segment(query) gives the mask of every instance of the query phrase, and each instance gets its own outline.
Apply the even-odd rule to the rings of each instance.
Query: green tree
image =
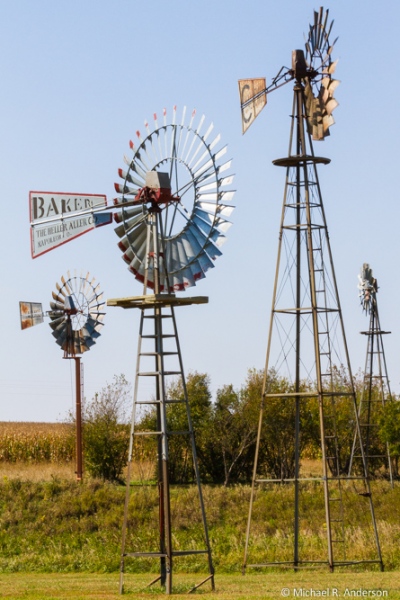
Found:
[[[268,372],[266,384],[266,393],[272,395],[260,401],[263,403],[263,412],[262,435],[260,440],[259,469],[268,477],[279,479],[286,479],[295,477],[296,438],[295,434],[296,412],[296,401],[292,395],[294,391],[294,385],[287,379],[278,375],[276,370],[272,369]],[[305,450],[313,443],[317,431],[310,406],[310,399],[302,395],[299,400],[299,453],[300,459],[304,454]],[[263,372],[253,372],[248,385],[250,394],[258,394],[261,400]],[[299,391],[303,393],[310,390],[309,382],[301,382]]]
[[[193,457],[187,414],[184,389],[181,378],[178,378],[169,385],[166,391],[167,400],[172,401],[167,403],[166,411],[168,435],[169,463],[169,474],[171,483],[187,483],[194,480]],[[190,372],[186,380],[186,388],[192,424],[195,435],[196,447],[199,467],[202,478],[208,479],[208,469],[209,459],[206,440],[209,432],[212,412],[210,385],[209,377],[206,373]],[[157,411],[153,409],[143,417],[138,425],[137,429],[144,431],[157,431]]]
[[[232,481],[248,481],[251,477],[257,429],[257,422],[254,407],[250,404],[251,400],[243,391],[235,391],[232,385],[227,385],[217,391],[216,401],[213,410],[213,420],[210,432],[209,445],[211,442],[213,458],[213,481],[222,482],[225,487]]]
[[[129,427],[127,423],[127,405],[130,398],[131,387],[123,374],[115,375],[112,384],[108,383],[91,401],[84,406],[83,415],[83,434],[85,466],[90,475],[110,481],[120,481],[127,462],[127,455],[129,443]]]

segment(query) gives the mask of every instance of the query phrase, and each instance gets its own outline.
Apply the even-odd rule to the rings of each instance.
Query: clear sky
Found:
[[[131,138],[156,111],[196,107],[221,134],[236,173],[233,224],[216,266],[190,293],[209,296],[209,304],[177,309],[177,317],[186,374],[194,370],[210,374],[213,391],[225,384],[243,385],[249,368],[264,366],[285,172],[272,166],[272,160],[287,155],[292,93],[290,84],[268,96],[268,105],[244,137],[242,133],[237,79],[249,77],[274,77],[282,66],[290,66],[292,49],[304,47],[304,37],[318,4],[310,0],[248,0],[244,2],[221,0],[115,0],[0,1],[0,134],[2,233],[0,238],[1,300],[0,420],[53,421],[62,418],[74,403],[73,362],[64,360],[47,323],[26,331],[19,330],[19,300],[41,302],[47,310],[55,284],[67,270],[88,271],[101,283],[106,299],[140,294],[142,288],[125,267],[112,226],[101,228],[32,261],[30,254],[28,200],[29,190],[106,194],[109,201],[115,196],[114,183]],[[384,341],[392,389],[400,392],[398,303],[400,284],[396,266],[400,248],[398,195],[399,83],[398,32],[400,12],[399,0],[333,0],[329,6],[337,42],[334,55],[339,61],[335,76],[342,81],[335,94],[340,104],[334,114],[336,122],[327,141],[316,144],[315,152],[332,160],[319,171],[353,371],[364,367],[366,338],[358,333],[369,325],[358,304],[357,275],[363,262],[369,262],[380,285],[379,302],[382,329],[393,331]],[[134,381],[139,312],[108,307],[101,338],[83,357],[86,395],[89,399],[119,372]]]

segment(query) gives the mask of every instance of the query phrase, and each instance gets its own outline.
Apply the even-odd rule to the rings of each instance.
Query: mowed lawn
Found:
[[[291,571],[240,575],[241,574],[216,574],[216,591],[212,592],[209,582],[189,596],[187,591],[202,580],[201,574],[191,575],[178,574],[174,576],[174,587],[173,598],[201,597],[205,600],[240,600],[319,597],[332,598],[381,598],[400,599],[400,572],[381,573],[376,571],[364,572],[341,572],[309,571],[295,573]],[[79,599],[104,600],[121,598],[118,592],[119,574],[35,574],[16,573],[0,575],[0,597],[16,600],[29,599],[33,600],[46,599]],[[152,580],[152,574],[130,575],[125,577],[126,591],[123,597],[145,600],[155,596],[165,596],[158,583],[150,588],[145,588]]]

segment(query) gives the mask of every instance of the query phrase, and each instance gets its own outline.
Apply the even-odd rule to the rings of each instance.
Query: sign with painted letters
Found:
[[[111,223],[112,215],[108,212],[98,212],[107,205],[106,195],[60,193],[31,191],[29,195],[29,203],[31,227],[31,252],[33,259],[97,227]]]
[[[266,78],[257,78],[255,79],[245,79],[239,80],[239,91],[241,104],[242,120],[242,133],[244,134],[267,103],[266,88]]]

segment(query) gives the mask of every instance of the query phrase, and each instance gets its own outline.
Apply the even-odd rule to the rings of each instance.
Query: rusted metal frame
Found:
[[[295,396],[302,396],[311,398],[320,397],[321,394],[313,392],[284,392],[286,393],[266,394],[265,395],[266,398],[275,398],[273,397],[289,398]],[[335,396],[352,396],[352,393],[348,392],[332,392],[322,392],[322,396],[326,397]]]
[[[312,310],[312,317],[314,337],[314,351],[316,375],[317,391],[319,398],[319,407],[322,461],[324,494],[325,502],[325,512],[327,531],[327,540],[328,562],[330,570],[333,571],[333,553],[329,497],[328,474],[325,439],[325,431],[323,397],[323,390],[321,372],[319,345],[319,328],[317,308],[317,301],[315,279],[315,274],[312,231],[311,227],[312,221],[309,200],[308,169],[307,161],[303,161],[302,167],[304,184],[304,199],[307,227],[307,232],[306,236],[307,244],[307,257]],[[304,123],[306,116],[304,109],[305,107],[304,88],[300,82],[295,85],[296,109],[298,126],[297,133],[297,147],[299,156],[307,155],[306,148],[306,137],[304,129]],[[298,187],[300,188],[300,169],[298,165],[297,176]],[[309,141],[312,156],[313,154],[312,143]]]
[[[165,400],[166,396],[164,370],[162,308],[155,306],[154,310],[155,346],[156,397],[160,401],[157,405],[157,428],[161,433],[158,442],[158,464],[159,486],[159,518],[160,540],[160,561],[161,585],[165,586],[167,595],[172,593],[172,544],[170,498],[168,455],[168,436]],[[154,211],[153,232],[153,257],[154,289],[155,295],[160,293],[159,251],[158,244],[158,239],[159,228],[162,232],[161,213]]]
[[[242,573],[244,576],[247,566],[247,562],[251,524],[257,474],[258,462],[264,410],[264,404],[266,400],[266,391],[273,329],[276,300],[279,280],[279,274],[282,250],[283,228],[286,210],[286,203],[287,191],[289,183],[289,169],[287,169],[285,187],[282,206],[276,266],[273,292],[269,326],[269,330],[262,388],[262,392],[260,404],[260,411],[257,432],[255,455],[253,468],[250,499],[248,517],[246,529],[244,556],[242,567]]]
[[[291,561],[281,561],[281,562],[248,564],[248,568],[269,568],[275,567],[291,569],[293,565]],[[296,567],[299,569],[308,569],[312,568],[319,569],[323,566],[325,566],[329,563],[326,561],[322,561],[317,560],[313,561],[303,561]],[[373,564],[380,564],[380,561],[376,560],[362,560],[358,561],[344,561],[336,562],[334,566],[348,566],[352,565]],[[315,567],[311,566],[315,564]]]
[[[74,356],[75,366],[76,400],[76,478],[78,482],[81,482],[83,477],[83,464],[82,441],[82,405],[81,372],[81,360],[80,356]]]
[[[145,309],[142,307],[139,329],[136,364],[135,381],[133,403],[131,421],[128,457],[128,466],[126,484],[126,488],[123,519],[121,551],[120,571],[119,592],[121,595],[124,591],[125,553],[127,534],[128,515],[130,494],[130,485],[132,468],[133,444],[135,432],[136,412],[136,407],[138,398],[140,365],[141,350],[143,337],[144,321],[147,317],[145,314]],[[149,243],[149,237],[146,242]]]
[[[296,322],[295,361],[295,466],[294,489],[294,555],[293,562],[295,569],[299,563],[299,498],[300,444],[300,395],[299,397],[301,378],[301,311],[297,309],[295,314]],[[299,162],[295,168],[296,176],[295,181],[296,205],[295,209],[296,215],[296,255],[297,259],[296,270],[296,309],[301,308],[301,272],[302,242],[302,198],[300,180],[301,182],[301,166]],[[294,88],[294,93],[296,105],[292,127],[296,126],[296,155],[299,156],[306,154],[304,143],[304,137],[302,113],[302,85],[297,81]]]
[[[352,374],[350,358],[345,332],[339,295],[335,271],[333,265],[333,260],[329,237],[327,231],[327,248],[328,256],[331,267],[331,275],[334,289],[335,297],[337,304],[342,336],[349,376],[352,393],[353,403],[356,425],[356,432],[361,441],[361,433],[357,405],[356,394]],[[381,571],[384,570],[383,560],[380,545],[376,521],[369,480],[365,462],[365,455],[361,445],[362,455],[362,460],[364,472],[364,483],[367,494],[374,533],[375,542]],[[316,184],[319,197],[322,198],[317,170],[315,169]],[[326,217],[322,201],[320,208],[324,224],[326,222]]]
[[[328,476],[328,481],[363,481],[365,477],[361,476],[351,476],[345,475],[347,476]],[[275,478],[267,479],[257,478],[257,483],[273,483],[290,482],[294,482],[296,478]],[[305,482],[310,481],[325,481],[325,479],[322,475],[321,477],[298,477],[299,481]]]
[[[265,94],[266,95],[279,88],[285,85],[293,79],[293,71],[283,66],[275,77],[270,85],[247,100],[240,105],[242,110],[259,98]],[[282,83],[278,83],[283,79],[284,80]],[[284,73],[281,72],[286,69]]]

